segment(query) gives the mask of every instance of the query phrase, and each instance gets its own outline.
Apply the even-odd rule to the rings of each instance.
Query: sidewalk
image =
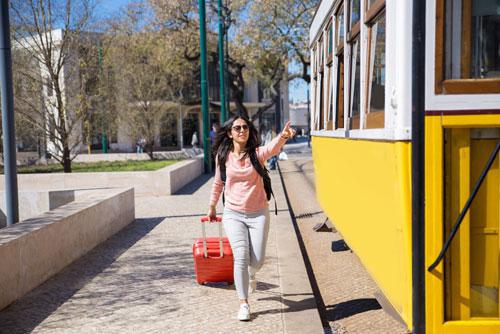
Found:
[[[312,284],[317,293],[318,299],[318,309],[326,326],[327,322],[333,333],[380,334],[402,334],[410,332],[404,325],[393,318],[386,312],[382,308],[375,297],[379,291],[377,285],[370,276],[355,253],[343,247],[344,243],[341,235],[334,229],[328,232],[314,232],[313,227],[317,224],[323,223],[327,218],[316,200],[313,161],[305,146],[293,148],[302,154],[290,154],[288,161],[280,161],[279,164],[289,199],[291,208],[304,250],[307,254],[308,266],[312,272],[313,280]],[[336,247],[335,253],[331,250]],[[310,199],[304,202],[304,198]]]
[[[271,224],[265,265],[258,276],[258,291],[250,297],[252,321],[247,323],[238,322],[235,318],[239,303],[234,288],[221,283],[210,286],[200,286],[195,281],[191,247],[194,238],[201,235],[199,218],[206,213],[212,179],[207,176],[202,176],[175,195],[159,197],[136,197],[136,221],[35,290],[0,313],[0,333],[199,333],[324,333],[289,213],[279,175],[273,171],[272,178],[279,212],[278,216],[271,215]],[[207,229],[214,235],[217,231],[214,225]]]

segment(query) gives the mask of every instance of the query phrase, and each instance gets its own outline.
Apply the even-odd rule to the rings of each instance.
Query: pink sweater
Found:
[[[261,210],[268,206],[267,200],[262,177],[258,173],[253,166],[248,156],[244,159],[239,159],[231,152],[227,156],[226,165],[225,205],[229,209],[240,212],[256,212]],[[256,149],[257,158],[262,164],[271,157],[277,155],[286,141],[278,135],[269,143]],[[216,161],[216,171],[210,199],[210,205],[216,205],[220,197],[224,185],[221,178],[220,169]]]

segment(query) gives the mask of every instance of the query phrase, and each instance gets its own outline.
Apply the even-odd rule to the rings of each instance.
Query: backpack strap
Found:
[[[272,189],[271,180],[269,175],[269,171],[266,167],[262,165],[258,159],[255,151],[249,153],[249,155],[251,162],[253,166],[261,177],[263,178],[264,186],[266,192],[266,196],[268,201],[273,197],[275,206],[275,215],[277,215],[277,205],[275,197]]]
[[[224,206],[225,204],[225,194],[224,196],[225,191],[226,175],[226,171],[225,160],[224,163],[223,163],[219,165],[220,171],[220,172],[221,179],[223,183],[222,196],[222,200]]]

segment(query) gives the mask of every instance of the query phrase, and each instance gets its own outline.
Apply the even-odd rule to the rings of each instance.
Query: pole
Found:
[[[108,153],[107,146],[107,137],[105,129],[105,113],[103,108],[103,104],[102,95],[100,96],[101,114],[101,132],[102,152],[104,153]],[[99,42],[98,51],[98,57],[99,73],[99,77],[101,81],[103,79],[103,75],[102,54],[102,48]]]
[[[200,48],[201,70],[201,92],[203,124],[203,130],[202,137],[203,135],[204,157],[204,165],[206,173],[211,173],[211,157],[210,153],[208,136],[209,130],[209,116],[208,103],[207,70],[206,43],[206,33],[205,10],[205,0],[199,0],[200,35]]]
[[[229,72],[228,68],[229,56],[228,32],[228,31],[230,24],[230,22],[228,22],[229,17],[225,19],[224,29],[225,35],[225,61],[224,72],[225,70],[224,77],[225,82],[226,110],[226,115],[230,115],[230,106],[231,92],[229,82]],[[228,7],[227,0],[225,0],[225,5],[226,9]]]
[[[281,110],[281,84],[278,84],[278,93],[275,112],[275,130],[277,134],[281,132],[282,127]]]
[[[9,13],[9,0],[1,0],[0,23],[0,47],[1,51],[0,56],[1,101],[2,111],[3,146],[4,160],[5,191],[6,199],[7,226],[17,223],[19,219],[17,174],[16,167],[15,132],[14,105],[13,90],[12,65],[10,32]]]
[[[426,329],[425,308],[425,199],[425,103],[425,11],[425,1],[413,0],[412,34],[412,153],[412,258],[412,321],[414,334],[424,334]]]
[[[224,53],[224,38],[225,32],[222,14],[222,0],[218,0],[218,10],[219,28],[218,43],[219,51],[218,49],[219,55],[219,70],[220,92],[221,119],[221,124],[224,124],[227,118],[226,110],[225,85],[225,69],[224,62],[225,64]]]

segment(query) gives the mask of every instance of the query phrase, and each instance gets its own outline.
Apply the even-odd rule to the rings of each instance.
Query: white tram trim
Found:
[[[500,94],[436,94],[434,89],[435,77],[435,73],[436,23],[436,0],[429,0],[426,9],[426,18],[427,16],[426,28],[426,110],[478,110],[487,110],[498,109],[500,104]]]
[[[328,137],[346,139],[378,140],[391,141],[406,141],[411,140],[411,128],[398,128],[396,129],[374,129],[348,130],[346,131],[341,129],[335,130],[317,130],[311,131],[311,136],[322,137]]]
[[[313,126],[320,123],[323,129],[314,128],[311,135],[380,140],[407,140],[411,138],[408,130],[411,126],[411,36],[411,7],[409,3],[393,0],[386,0],[384,9],[386,25],[385,50],[384,127],[375,129],[365,129],[367,103],[370,93],[365,90],[370,91],[368,74],[370,62],[367,58],[369,45],[373,46],[373,41],[368,41],[368,25],[364,23],[366,11],[364,1],[361,2],[360,17],[361,27],[358,39],[359,47],[358,56],[361,60],[360,67],[356,69],[360,74],[360,129],[348,129],[353,83],[350,62],[352,51],[352,45],[347,40],[347,27],[344,27],[344,121],[343,128],[333,129],[324,129],[329,121],[337,124],[337,104],[333,103],[333,118],[330,119],[326,102],[329,101],[327,81],[328,75],[332,75],[330,93],[333,89],[333,101],[337,99],[337,85],[338,57],[334,53],[332,66],[328,67],[325,60],[322,65],[322,75],[317,67],[318,60],[319,40],[322,39],[321,52],[327,56],[326,41],[328,34],[327,28],[330,21],[333,26],[333,35],[337,36],[336,14],[341,4],[347,17],[349,0],[342,1],[323,1],[320,6],[311,26],[310,39],[312,81],[310,86],[311,92],[311,122]],[[321,90],[318,88],[323,75],[324,82],[323,97],[323,119],[320,120],[320,113],[318,109]],[[348,23],[346,18],[344,24]]]

